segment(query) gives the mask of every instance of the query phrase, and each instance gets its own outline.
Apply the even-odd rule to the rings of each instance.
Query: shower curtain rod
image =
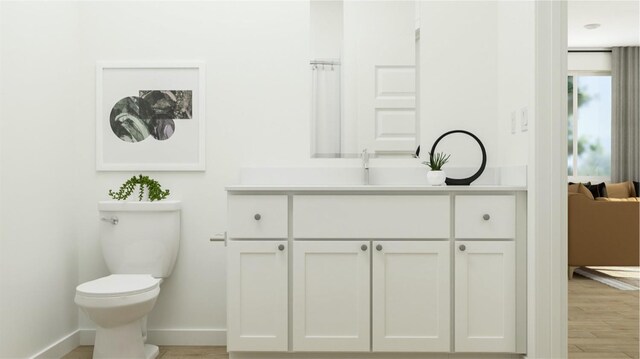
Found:
[[[580,49],[582,48],[577,48],[571,49],[572,48],[568,49],[569,54],[570,53],[610,53],[612,52],[611,48],[586,48]]]
[[[327,60],[311,60],[310,63],[310,65],[340,65],[340,61],[336,60],[335,61]]]

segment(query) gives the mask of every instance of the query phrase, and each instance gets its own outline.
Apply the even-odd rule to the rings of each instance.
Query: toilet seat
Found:
[[[114,274],[78,285],[76,289],[76,294],[85,297],[97,297],[101,298],[110,297],[117,297],[137,295],[149,292],[159,287],[161,279],[155,278],[147,274]]]

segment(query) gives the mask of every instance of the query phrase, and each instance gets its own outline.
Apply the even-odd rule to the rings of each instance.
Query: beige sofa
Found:
[[[627,198],[594,198],[590,191],[582,184],[577,184],[569,186],[568,211],[568,248],[569,278],[571,278],[575,269],[580,266],[639,266],[640,218],[640,199],[635,196],[635,191],[631,185]],[[616,196],[623,197],[618,190]]]

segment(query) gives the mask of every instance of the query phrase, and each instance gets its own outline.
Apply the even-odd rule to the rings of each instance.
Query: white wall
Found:
[[[498,43],[497,3],[492,1],[468,1],[462,2],[428,1],[422,3],[420,18],[421,29],[420,48],[420,96],[421,136],[422,150],[425,158],[431,146],[440,135],[450,130],[460,129],[467,130],[475,134],[482,140],[488,154],[488,166],[498,165],[497,117],[498,91]],[[448,138],[439,144],[435,152],[446,152],[451,154],[450,166],[479,166],[481,159],[481,153],[474,140],[464,135],[455,135]]]
[[[107,190],[115,187],[134,173],[115,173],[95,172],[94,111],[95,96],[94,67],[97,60],[152,60],[192,59],[205,61],[207,66],[206,95],[206,172],[184,173],[149,173],[172,191],[172,197],[184,200],[182,242],[174,273],[162,286],[157,304],[149,319],[149,329],[226,329],[225,250],[222,244],[209,242],[210,235],[226,229],[226,196],[224,186],[237,182],[239,166],[284,163],[309,163],[309,116],[310,112],[309,59],[309,4],[302,2],[153,2],[85,2],[80,5],[82,55],[78,75],[81,79],[80,115],[76,121],[76,136],[78,140],[77,163],[79,181],[77,210],[79,235],[80,282],[108,274],[99,249],[96,201],[107,198]],[[81,328],[90,328],[92,324],[82,317]]]
[[[466,2],[429,1],[421,3],[421,62],[420,73],[422,150],[426,153],[439,135],[449,130],[464,129],[476,134],[487,148],[488,166],[503,166],[526,165],[528,161],[529,132],[521,132],[521,110],[525,108],[530,122],[534,117],[534,78],[535,74],[534,3],[526,1],[470,1]],[[475,142],[460,134],[442,141],[436,151],[451,153],[451,166],[479,166],[480,153]],[[517,128],[516,134],[511,134],[511,112],[516,112]]]
[[[584,71],[592,73],[595,72],[599,72],[610,73],[612,66],[611,52],[570,52],[568,55],[568,70],[570,73]]]
[[[498,128],[497,138],[498,142],[498,154],[499,164],[503,166],[526,165],[528,161],[529,138],[532,131],[523,131],[522,120],[524,110],[529,123],[535,120],[535,100],[534,96],[535,82],[535,3],[528,1],[505,1],[498,3],[498,110],[497,118]],[[512,133],[511,115],[515,113],[515,133]]]
[[[343,23],[343,0],[335,1],[328,0],[324,1],[310,1],[310,59],[341,59],[342,55]]]
[[[78,12],[75,4],[63,3],[1,2],[0,37],[0,76],[2,85],[0,113],[1,125],[1,176],[0,199],[2,203],[0,253],[0,358],[21,358],[33,355],[58,340],[74,332],[78,325],[78,312],[73,300],[78,279],[78,257],[74,224],[77,181],[74,132],[78,118],[77,56],[78,52]]]

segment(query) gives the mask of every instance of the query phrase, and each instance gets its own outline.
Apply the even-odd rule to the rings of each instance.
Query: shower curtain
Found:
[[[341,95],[340,66],[337,64],[315,64],[311,61],[312,81],[312,153],[313,157],[338,157],[341,152]]]

